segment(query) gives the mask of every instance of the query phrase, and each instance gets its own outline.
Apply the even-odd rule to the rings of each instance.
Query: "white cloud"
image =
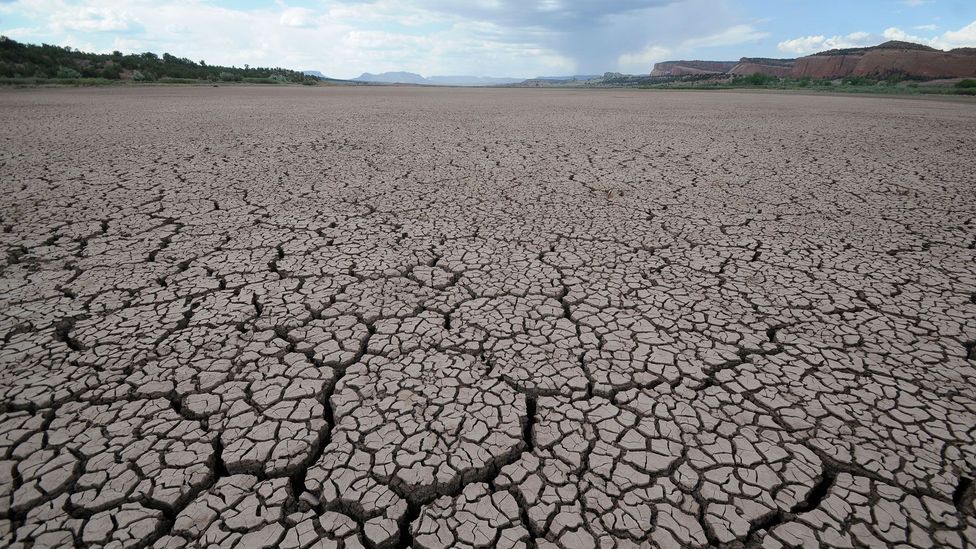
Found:
[[[779,42],[777,46],[781,52],[797,55],[805,55],[809,53],[815,52],[822,48],[825,41],[826,37],[822,35],[817,35],[813,36],[805,36]]]
[[[69,35],[67,39],[71,41],[72,44],[77,44],[72,47],[82,51],[89,52],[99,53],[104,54],[110,53],[110,50],[104,48],[100,48],[93,43],[80,41]]]
[[[883,33],[883,37],[888,40],[895,40],[911,42],[927,45],[936,48],[946,50],[963,47],[976,47],[976,21],[973,22],[958,30],[952,31],[947,31],[940,35],[933,37],[926,37],[913,35],[908,33],[901,29],[894,27],[886,29]]]
[[[901,0],[899,3],[905,6],[913,8],[922,6],[933,2],[933,0]]]
[[[365,71],[410,70],[427,74],[486,74],[515,77],[613,70],[621,59],[635,65],[656,51],[644,51],[651,35],[656,46],[669,49],[726,46],[765,38],[756,19],[749,25],[740,25],[741,15],[727,0],[470,0],[321,0],[298,8],[288,0],[238,3],[209,0],[0,0],[0,14],[11,28],[0,30],[26,42],[42,42],[73,46],[93,45],[106,50],[165,52],[214,64],[267,65],[319,70],[331,76],[351,77]],[[687,36],[701,37],[682,45]]]
[[[119,32],[129,30],[134,25],[131,17],[126,11],[97,6],[86,6],[75,8],[65,6],[53,13],[50,19],[52,26],[60,30],[87,32]]]
[[[831,49],[871,46],[890,40],[916,43],[944,50],[965,47],[976,47],[976,21],[956,30],[946,31],[940,35],[928,37],[912,34],[896,27],[887,28],[879,35],[875,35],[865,32],[857,32],[842,36],[836,36],[828,38],[821,35],[800,37],[780,42],[777,46],[781,51],[796,55],[805,55]],[[936,25],[921,25],[913,28],[921,31],[936,29]]]
[[[976,21],[956,31],[946,31],[941,37],[941,41],[944,46],[949,48],[966,47],[976,47]]]
[[[701,48],[731,46],[758,41],[768,36],[767,32],[757,30],[753,25],[743,24],[730,27],[720,32],[684,40],[672,47],[659,44],[652,44],[639,51],[627,52],[620,55],[617,60],[618,70],[628,73],[637,74],[649,72],[655,63],[680,58],[684,59],[698,55],[694,50]]]
[[[885,40],[890,40],[910,42],[924,44],[928,44],[932,40],[927,38],[911,35],[900,29],[895,27],[884,29],[882,36]]]
[[[328,0],[320,10],[290,7],[282,3],[259,9],[224,8],[204,0],[172,0],[162,3],[157,0],[0,0],[0,13],[15,13],[33,23],[2,31],[18,40],[35,43],[46,42],[94,51],[155,52],[206,60],[209,64],[271,66],[319,70],[330,77],[351,78],[365,72],[408,70],[425,74],[461,74],[530,76],[576,72],[577,62],[543,41],[545,33],[522,28],[517,34],[497,24],[424,9],[398,0],[379,0],[367,3]]]
[[[868,46],[877,43],[877,38],[866,32],[855,32],[845,35],[840,35],[829,37],[822,35],[805,36],[779,42],[777,46],[779,50],[785,53],[801,56],[828,50]]]
[[[897,40],[903,42],[911,42],[928,46],[942,50],[950,50],[956,48],[969,48],[976,47],[976,20],[960,29],[947,31],[937,36],[921,36],[907,32],[897,27],[890,27],[884,30],[879,36],[866,32],[855,32],[842,36],[833,36],[829,38],[822,35],[810,36],[803,36],[780,42],[777,46],[780,51],[796,55],[807,55],[821,51],[844,48],[853,48],[876,45],[889,40]],[[925,32],[938,29],[937,25],[918,25],[913,29]]]
[[[287,27],[300,28],[309,28],[315,26],[315,12],[306,8],[288,8],[283,11],[279,19],[280,24]]]
[[[938,26],[934,24],[925,24],[919,25],[913,27],[914,30],[918,30],[927,32],[931,32],[937,30]]]
[[[617,62],[618,70],[623,72],[637,74],[649,72],[655,63],[668,60],[672,52],[667,48],[656,45],[650,45],[640,52],[627,53],[620,55]]]
[[[718,33],[706,36],[685,40],[681,45],[686,48],[717,47],[735,45],[751,42],[755,42],[767,37],[770,33],[757,30],[752,25],[746,24],[741,24],[733,26]]]

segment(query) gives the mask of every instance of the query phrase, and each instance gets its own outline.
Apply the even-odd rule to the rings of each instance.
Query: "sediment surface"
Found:
[[[605,91],[192,87],[172,88],[2,91],[0,97],[0,452],[0,545],[16,547],[615,547],[972,546],[976,540],[976,154],[976,106],[963,103],[864,97]]]

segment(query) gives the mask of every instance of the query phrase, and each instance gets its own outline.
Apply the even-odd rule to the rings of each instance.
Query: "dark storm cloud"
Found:
[[[651,45],[669,46],[688,38],[716,33],[735,24],[737,19],[727,5],[730,0],[479,0],[464,2],[445,0],[419,0],[411,5],[417,8],[471,22],[488,23],[494,26],[491,30],[480,28],[471,32],[484,33],[486,39],[522,44],[535,44],[555,51],[574,60],[580,72],[599,72],[616,69],[618,58],[621,54],[640,51]],[[354,1],[350,3],[369,3]]]

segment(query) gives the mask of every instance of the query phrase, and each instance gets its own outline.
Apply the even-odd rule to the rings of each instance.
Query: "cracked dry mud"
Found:
[[[2,92],[0,96],[0,237],[5,252],[0,280],[0,545],[14,547],[614,547],[973,547],[976,542],[976,113],[972,104],[892,99],[783,95],[522,90],[147,88]]]

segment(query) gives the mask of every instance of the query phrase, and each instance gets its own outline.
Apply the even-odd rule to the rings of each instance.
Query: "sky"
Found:
[[[976,0],[353,0],[0,0],[0,33],[21,42],[58,44],[92,52],[165,53],[221,65],[281,66],[298,70],[318,70],[330,77],[353,78],[364,72],[409,71],[426,75],[462,75],[520,77],[602,73],[610,71],[635,74],[648,73],[656,61],[686,59],[735,60],[741,57],[797,57],[826,49],[876,44],[890,39],[907,40],[946,49],[976,45]]]

